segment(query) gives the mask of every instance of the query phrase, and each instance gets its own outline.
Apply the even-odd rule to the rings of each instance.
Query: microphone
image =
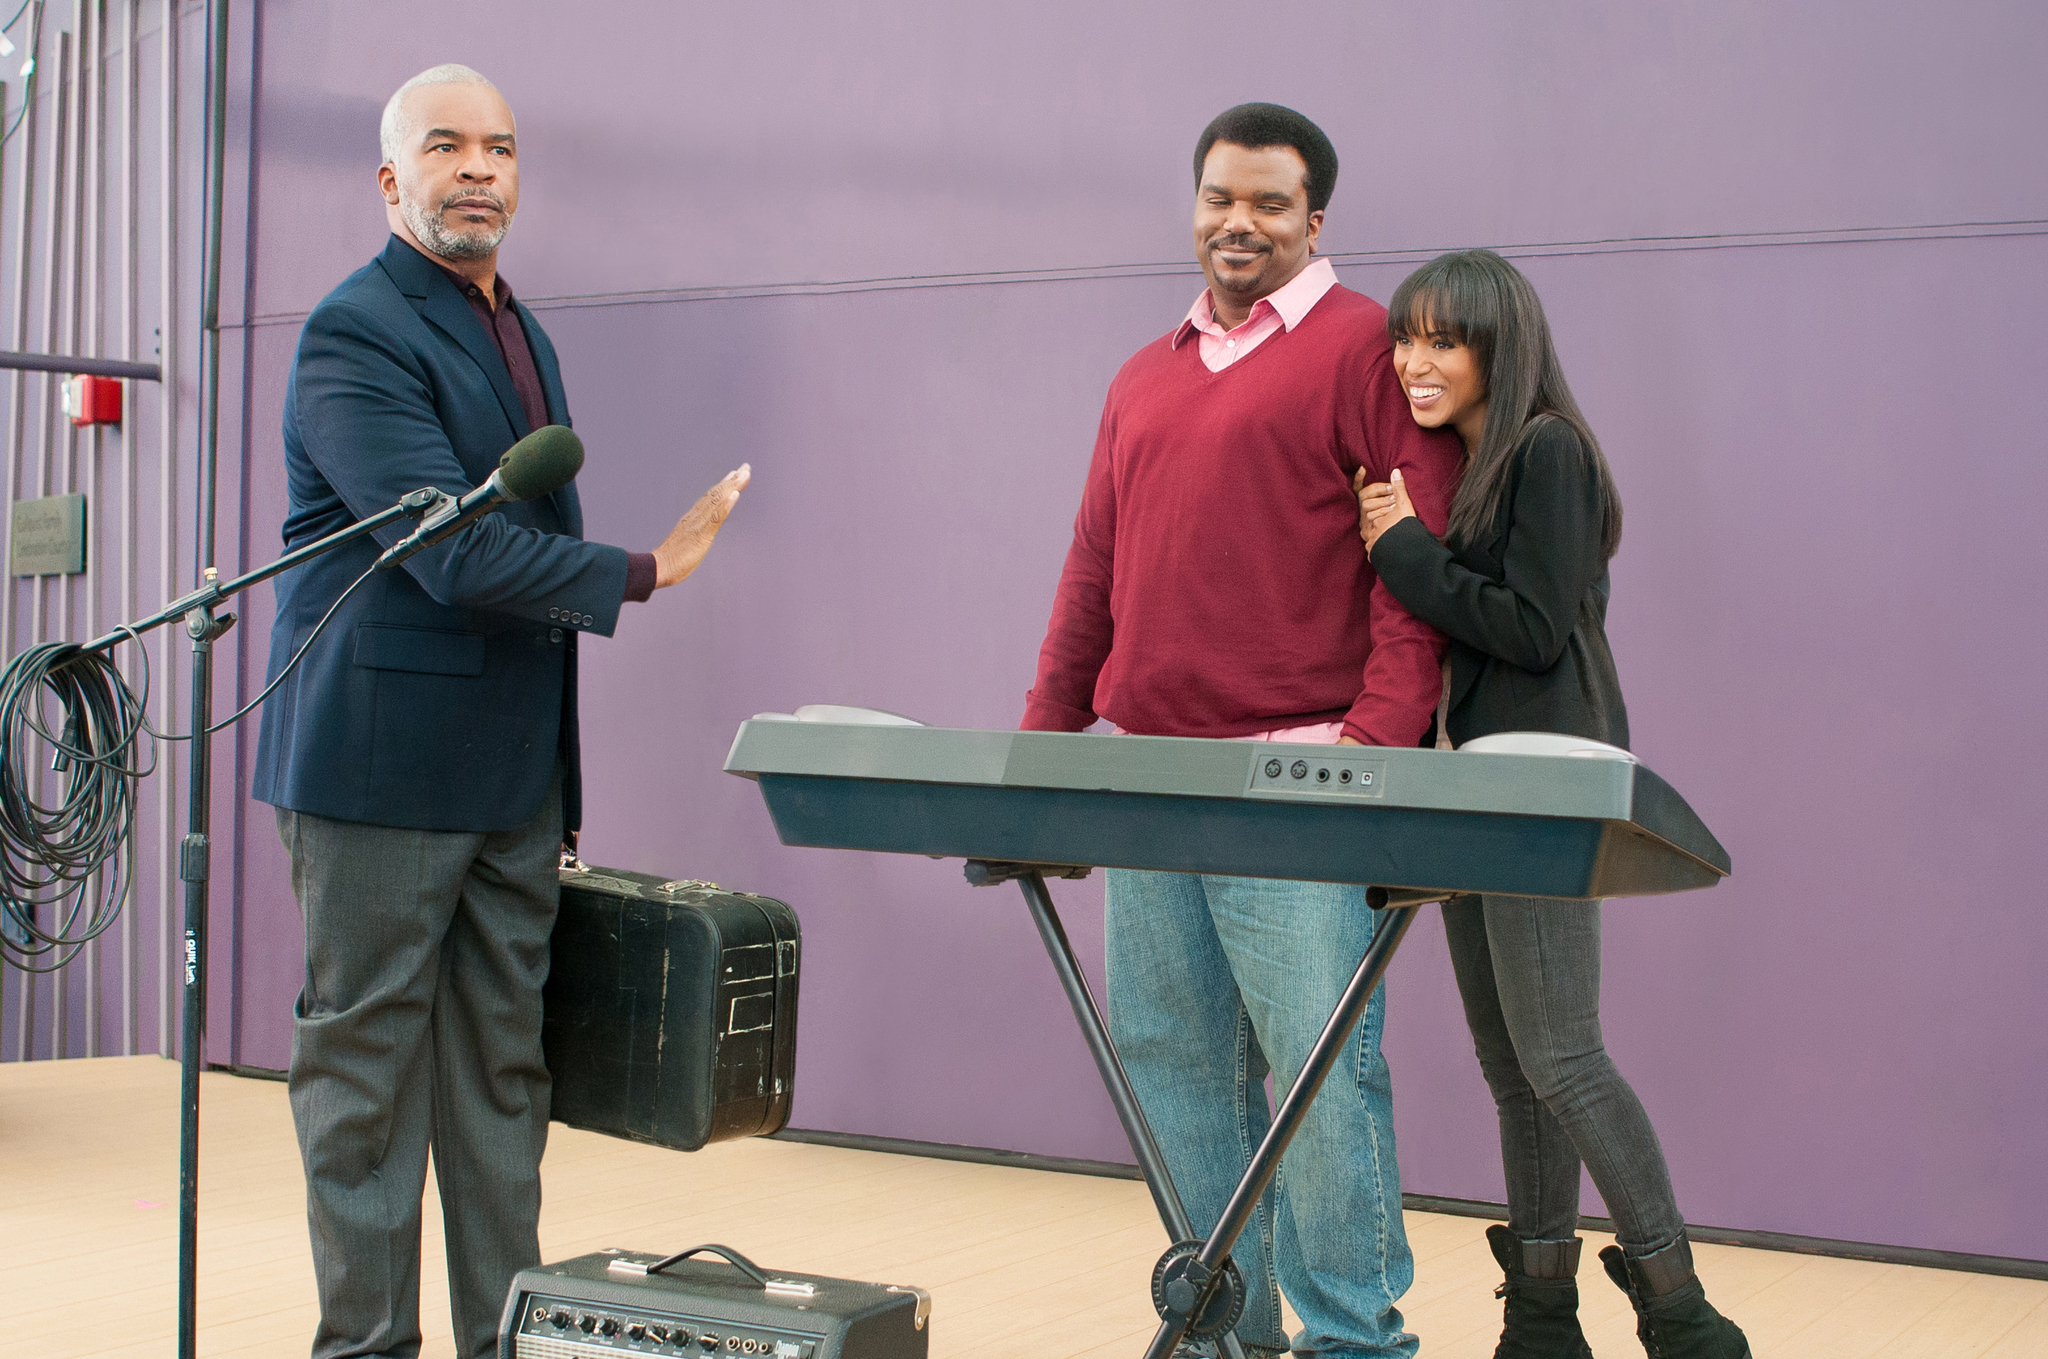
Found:
[[[440,493],[439,503],[427,513],[418,529],[380,556],[374,569],[391,569],[505,504],[545,496],[572,481],[584,462],[584,448],[578,436],[566,426],[547,425],[533,431],[509,448],[487,481],[459,498]]]

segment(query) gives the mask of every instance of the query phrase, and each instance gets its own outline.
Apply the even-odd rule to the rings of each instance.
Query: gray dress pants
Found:
[[[442,1205],[456,1352],[463,1359],[490,1356],[512,1275],[538,1262],[539,1166],[546,1139],[551,1083],[540,1052],[541,998],[558,898],[561,803],[557,787],[532,822],[512,832],[480,833],[424,831],[347,822],[278,809],[277,820],[306,924],[307,974],[295,1011],[289,1095],[303,1160],[321,1320],[311,1348],[314,1359],[418,1355],[422,1194],[430,1151]]]

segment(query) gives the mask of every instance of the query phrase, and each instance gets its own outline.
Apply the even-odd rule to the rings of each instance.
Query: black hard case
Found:
[[[522,1271],[513,1281],[501,1320],[499,1359],[609,1359],[615,1355],[705,1355],[699,1339],[706,1331],[719,1339],[718,1355],[732,1353],[728,1340],[754,1339],[751,1352],[769,1359],[928,1359],[930,1295],[921,1290],[792,1273],[774,1273],[772,1283],[809,1288],[802,1293],[765,1291],[734,1266],[711,1259],[685,1260],[661,1275],[623,1275],[610,1268],[612,1261],[650,1263],[659,1258],[651,1254],[609,1250]],[[687,1327],[689,1342],[662,1344],[631,1336],[633,1323]],[[540,1317],[567,1310],[574,1319],[560,1329]],[[587,1332],[579,1323],[587,1316],[594,1322]]]
[[[628,871],[585,866],[560,872],[561,899],[544,999],[543,1044],[553,1083],[552,1117],[572,1126],[690,1151],[711,1142],[772,1133],[786,1125],[790,1108],[796,1037],[800,932],[795,913],[782,901]]]

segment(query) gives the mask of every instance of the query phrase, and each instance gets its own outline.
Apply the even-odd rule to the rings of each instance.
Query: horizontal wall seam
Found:
[[[1736,1229],[1687,1224],[1687,1236],[1696,1242],[2048,1281],[2048,1261],[1861,1242],[1752,1229]],[[789,1128],[767,1135],[773,1139],[864,1151],[1138,1181],[1143,1176],[1136,1165],[872,1135]],[[1492,1202],[1404,1192],[1403,1205],[1407,1210],[1506,1221],[1507,1208]],[[1580,1229],[1612,1234],[1615,1225],[1606,1217],[1580,1216]]]
[[[1079,281],[1200,274],[1194,261],[1184,261],[933,275],[916,275],[836,281],[770,283],[521,298],[534,311],[648,305],[787,296],[822,296],[917,289]],[[1580,241],[1529,243],[1493,247],[1504,256],[1518,258],[1647,253],[2048,235],[2048,220],[2014,221],[1836,229],[1827,231],[1605,238]],[[1326,256],[1337,267],[1420,263],[1444,253],[1444,248],[1333,253]],[[310,312],[259,314],[238,322],[222,321],[223,329],[252,329],[303,323]]]

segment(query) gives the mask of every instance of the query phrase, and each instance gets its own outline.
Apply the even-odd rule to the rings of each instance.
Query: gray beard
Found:
[[[402,194],[400,207],[403,218],[417,240],[432,253],[447,259],[468,260],[487,258],[497,250],[511,223],[511,216],[507,214],[502,225],[494,230],[474,226],[465,231],[452,231],[444,225],[442,214]]]

